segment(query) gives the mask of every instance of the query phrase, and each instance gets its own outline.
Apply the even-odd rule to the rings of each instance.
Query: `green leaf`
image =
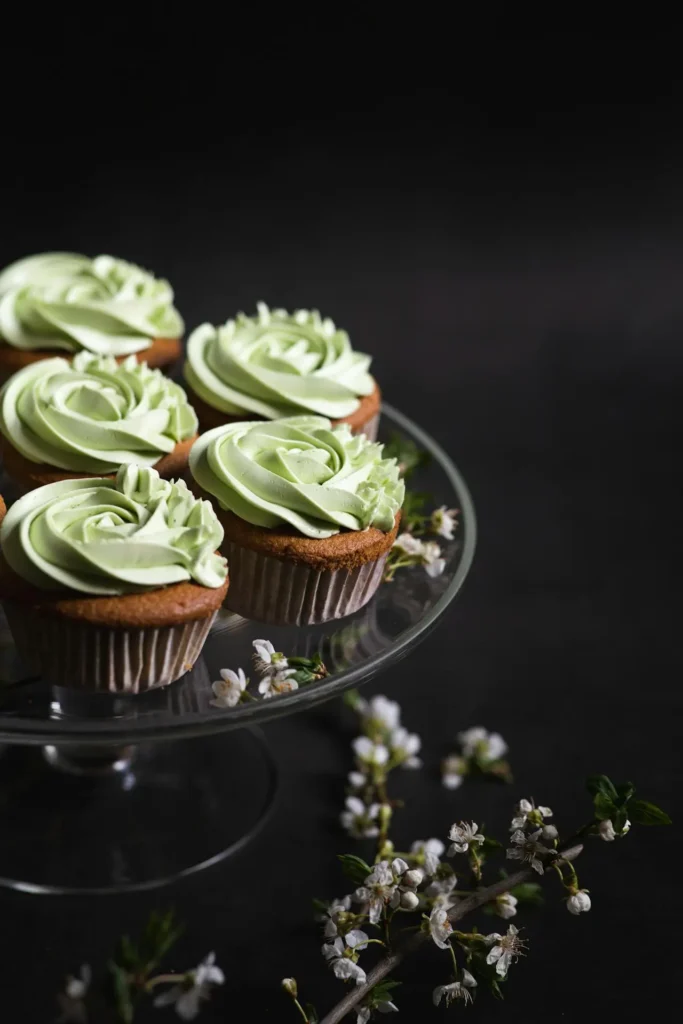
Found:
[[[362,699],[360,693],[357,689],[353,688],[344,693],[342,699],[345,704],[350,708],[356,712],[359,703]]]
[[[337,856],[342,865],[342,869],[349,879],[359,886],[363,884],[367,876],[371,873],[372,869],[362,858],[352,854],[342,854]]]
[[[671,824],[671,819],[667,813],[654,804],[643,800],[630,800],[627,812],[631,821],[637,824],[650,826]]]
[[[378,1003],[386,1001],[390,1001],[391,992],[402,984],[401,982],[389,979],[377,984],[372,990],[371,995],[371,999],[373,1003]]]
[[[480,844],[480,848],[485,852],[492,852],[504,849],[503,844],[496,840],[490,837],[486,836],[483,843]]]
[[[617,786],[618,800],[616,801],[619,806],[624,806],[632,797],[635,791],[635,786],[630,781]]]
[[[134,1001],[127,972],[116,962],[110,961],[108,965],[112,978],[116,1011],[121,1024],[132,1024],[134,1017]]]
[[[542,888],[540,884],[532,882],[522,883],[512,888],[510,892],[519,902],[528,905],[539,906],[543,905],[544,901],[542,894]]]
[[[318,1013],[314,1005],[310,1003],[306,1003],[304,1007],[304,1011],[306,1015],[309,1024],[319,1024],[319,1018]]]
[[[617,790],[611,780],[606,775],[593,775],[588,777],[586,784],[588,791],[595,797],[598,793],[613,802],[617,801],[619,797]]]
[[[495,998],[502,1001],[504,997],[502,990],[498,982],[495,978],[490,978],[489,981],[490,988],[492,993]]]
[[[317,898],[313,898],[312,903],[313,907],[316,912],[323,913],[327,911],[329,904]]]
[[[120,940],[117,959],[121,964],[129,970],[133,971],[137,969],[139,965],[139,956],[136,948],[128,935],[123,935]]]
[[[611,799],[600,792],[597,792],[594,797],[594,804],[595,814],[598,819],[602,820],[610,818],[614,819],[618,811],[617,807]]]

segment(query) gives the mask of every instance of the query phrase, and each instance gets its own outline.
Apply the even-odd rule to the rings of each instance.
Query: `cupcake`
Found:
[[[353,433],[364,433],[374,441],[377,434],[381,400],[380,390],[368,371],[371,357],[352,350],[347,332],[337,329],[330,319],[322,319],[317,311],[298,310],[291,314],[282,309],[272,310],[260,302],[257,316],[249,317],[241,313],[221,327],[205,324],[197,328],[189,338],[184,373],[202,430],[246,419],[274,419],[304,414],[316,414],[332,420],[334,425],[347,422]]]
[[[115,480],[100,478],[60,481],[30,492],[12,505],[0,528],[0,596],[18,651],[29,667],[53,684],[84,690],[117,693],[137,693],[171,683],[190,669],[199,655],[228,587],[226,560],[217,553],[224,532],[209,502],[197,500],[184,483],[164,481],[153,468],[126,466],[120,469]]]
[[[42,360],[25,367],[12,376],[0,390],[0,445],[6,470],[23,492],[59,480],[115,475],[121,465],[132,464],[154,467],[165,480],[181,476],[186,472],[189,450],[196,436],[197,418],[182,388],[160,372],[131,356],[118,364],[113,356],[98,357],[83,351],[70,362],[60,357]]]
[[[216,428],[200,436],[190,452],[190,469],[198,494],[213,497],[226,536],[222,549],[230,561],[232,581],[225,606],[241,615],[268,623],[304,625],[340,618],[356,611],[370,600],[381,581],[385,560],[396,536],[405,491],[395,459],[382,459],[382,447],[361,435],[353,436],[347,424],[332,428],[329,420],[314,416],[299,416],[268,422],[241,422]]]
[[[68,253],[47,253],[19,260],[0,272],[0,381],[32,362],[55,355],[55,350],[75,353],[85,350],[94,355],[110,355],[120,359],[135,353],[152,367],[167,367],[180,356],[183,321],[173,305],[173,292],[167,281],[159,280],[133,264],[105,255],[94,258]]]

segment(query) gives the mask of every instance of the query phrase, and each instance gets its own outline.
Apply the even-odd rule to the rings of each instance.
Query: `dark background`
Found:
[[[426,768],[398,780],[409,804],[396,825],[399,839],[443,835],[453,819],[470,816],[504,829],[513,800],[532,794],[574,826],[587,806],[582,779],[595,770],[636,781],[643,795],[680,814],[679,480],[683,338],[681,90],[673,63],[654,40],[583,41],[560,52],[550,40],[509,40],[466,57],[461,39],[449,87],[426,86],[395,70],[380,92],[359,86],[353,62],[295,47],[285,38],[264,99],[260,60],[245,74],[231,62],[236,44],[184,71],[174,61],[152,67],[133,54],[114,77],[108,64],[98,79],[96,50],[85,67],[54,54],[43,70],[41,102],[5,103],[0,264],[46,249],[114,252],[171,279],[189,328],[265,300],[276,305],[315,305],[349,330],[356,347],[375,354],[374,370],[389,400],[417,420],[452,454],[471,486],[481,533],[473,573],[446,620],[421,648],[369,688],[402,701],[406,723],[424,737]],[[277,808],[267,830],[238,857],[164,892],[113,899],[59,899],[0,892],[0,963],[5,1021],[50,1021],[63,976],[85,960],[101,966],[122,930],[136,931],[152,907],[174,905],[188,926],[174,961],[182,968],[214,947],[228,980],[200,1020],[296,1020],[277,987],[282,975],[296,974],[306,995],[325,1011],[342,993],[322,963],[308,900],[346,891],[334,855],[349,846],[337,824],[352,733],[340,710],[329,706],[267,727],[282,776]],[[582,1020],[588,1007],[635,1021],[671,997],[681,908],[674,829],[633,832],[623,844],[594,844],[580,875],[595,901],[590,915],[572,919],[551,888],[545,912],[528,917],[529,957],[513,969],[502,1006],[482,994],[470,1014],[473,1020]],[[499,730],[508,741],[516,782],[510,790],[472,785],[452,795],[439,787],[437,763],[460,729],[476,724]],[[429,1020],[431,988],[446,979],[447,964],[435,953],[405,966],[399,1001],[402,1021]]]

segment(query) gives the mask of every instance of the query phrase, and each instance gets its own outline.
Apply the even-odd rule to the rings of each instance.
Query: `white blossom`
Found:
[[[351,980],[357,985],[363,985],[366,980],[366,973],[353,959],[357,952],[366,947],[368,939],[367,935],[359,930],[352,930],[343,939],[339,936],[335,938],[334,942],[324,944],[322,948],[323,955],[330,964],[333,972],[337,978],[344,981]]]
[[[412,843],[410,853],[423,865],[425,873],[430,876],[436,873],[440,865],[440,858],[446,849],[443,842],[437,838],[431,838],[426,840],[418,840]]]
[[[481,845],[485,840],[484,835],[478,832],[478,825],[474,822],[469,823],[462,821],[458,824],[451,825],[449,836],[452,842],[447,855],[451,856],[457,853],[464,853],[468,851],[470,845]]]
[[[459,788],[463,781],[464,777],[464,772],[467,766],[463,758],[456,755],[450,755],[444,759],[441,766],[442,778],[442,783],[445,788],[453,790]]]
[[[550,825],[544,825],[542,828],[542,838],[547,841],[553,841],[557,839],[559,834],[557,828],[552,824]]]
[[[371,923],[375,925],[379,922],[385,905],[389,904],[397,888],[397,883],[391,866],[387,860],[382,860],[375,865],[365,880],[364,885],[358,888],[355,893],[355,899],[359,902],[367,904],[367,912]]]
[[[549,807],[541,806],[536,807],[532,800],[523,799],[517,804],[515,816],[512,820],[510,826],[510,830],[524,829],[528,822],[536,826],[542,826],[545,819],[553,816],[553,812]]]
[[[335,900],[328,904],[323,913],[317,918],[324,923],[323,935],[327,938],[336,938],[340,932],[340,920],[351,911],[351,897],[347,895],[342,898]]]
[[[489,733],[484,727],[473,727],[458,734],[458,739],[462,747],[464,756],[469,759],[475,756],[486,763],[496,761],[503,757],[508,750],[508,746],[500,734],[496,733]]]
[[[400,726],[401,709],[399,704],[383,695],[377,695],[367,701],[360,697],[356,704],[356,709],[364,721],[375,723],[388,732],[392,732]]]
[[[254,653],[253,658],[256,670],[262,675],[280,674],[288,669],[288,663],[287,659],[282,652],[276,652],[273,645],[270,641],[264,640],[253,640]]]
[[[549,852],[547,848],[537,841],[542,834],[542,828],[528,835],[518,829],[509,839],[513,846],[507,849],[507,858],[513,860],[519,860],[530,864],[532,868],[540,874],[544,873],[544,866],[541,857]]]
[[[496,898],[494,906],[495,913],[504,919],[509,919],[515,916],[517,912],[518,899],[510,893],[504,893]]]
[[[441,547],[435,542],[429,541],[424,543],[420,557],[421,563],[424,567],[426,572],[430,577],[434,578],[442,574],[446,565],[446,561],[441,555]]]
[[[239,703],[248,683],[243,670],[239,668],[237,672],[227,669],[220,669],[221,679],[212,683],[212,690],[215,696],[210,702],[212,706],[223,708],[230,708],[235,706]]]
[[[630,829],[631,825],[630,821],[626,820],[623,828],[620,833],[617,833],[610,819],[605,819],[600,822],[598,829],[598,833],[601,839],[605,841],[614,841],[617,836],[624,837]]]
[[[453,904],[445,897],[438,897],[432,910],[429,919],[429,929],[431,937],[437,946],[442,949],[447,949],[449,946],[449,938],[453,928],[448,918],[448,911]]]
[[[435,1006],[439,1006],[443,997],[446,1007],[449,1007],[454,1001],[462,999],[465,1005],[474,999],[470,990],[477,986],[477,981],[468,970],[462,969],[462,980],[446,985],[439,986],[433,990],[433,1001]]]
[[[351,787],[355,789],[362,789],[367,785],[368,781],[367,777],[363,772],[357,771],[352,771],[348,773],[348,782]]]
[[[88,964],[82,965],[78,976],[68,976],[66,981],[65,990],[66,995],[69,999],[81,1001],[86,997],[92,978],[92,971]]]
[[[421,738],[416,734],[410,734],[404,727],[399,727],[392,732],[389,741],[392,757],[405,768],[421,768],[422,762],[420,758],[416,756],[421,747]]]
[[[289,670],[279,673],[264,675],[258,687],[259,692],[265,699],[294,691],[298,689],[298,682],[291,677],[295,674],[295,670]]]
[[[573,892],[566,901],[567,908],[571,914],[576,915],[587,912],[591,909],[591,900],[587,890],[580,889]]]
[[[509,925],[506,935],[502,936],[498,933],[493,933],[487,936],[486,940],[492,947],[489,952],[486,959],[487,964],[495,964],[496,973],[501,977],[505,977],[511,963],[520,956],[524,955],[526,943],[518,937],[518,929],[513,925]]]
[[[457,510],[453,509],[447,509],[446,506],[442,506],[432,512],[430,523],[433,532],[447,540],[452,540],[454,536],[454,532],[457,527]]]
[[[447,865],[442,865],[439,870],[438,874],[425,889],[425,895],[430,898],[443,896],[447,896],[457,887],[457,877]]]
[[[186,1021],[193,1020],[200,1012],[202,1001],[208,999],[212,986],[222,985],[225,979],[222,970],[215,965],[215,953],[210,953],[194,971],[189,972],[184,983],[175,986],[158,996],[154,1001],[155,1007],[174,1005],[176,1012],[181,1019]]]
[[[351,795],[346,798],[345,805],[346,809],[340,814],[340,821],[343,828],[354,838],[373,838],[379,835],[379,829],[376,823],[381,806],[377,803],[367,805],[357,796]]]
[[[410,532],[404,532],[398,535],[392,546],[403,552],[408,556],[421,557],[423,552],[423,543],[420,539],[415,537]]]
[[[353,742],[352,746],[357,758],[364,764],[376,766],[383,766],[389,760],[389,750],[383,744],[375,743],[366,736],[359,736]]]
[[[382,1014],[386,1014],[392,1012],[398,1012],[398,1008],[393,1002],[387,1001],[380,1001],[379,1003],[365,1004],[356,1009],[357,1015],[356,1024],[366,1024],[370,1021],[373,1011],[375,1010]]]

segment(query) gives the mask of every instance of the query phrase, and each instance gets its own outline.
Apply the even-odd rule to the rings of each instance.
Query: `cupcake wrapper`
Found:
[[[356,435],[359,434],[365,434],[369,440],[374,441],[376,440],[378,432],[380,417],[380,413],[378,412],[365,423],[356,428],[352,428],[352,433]]]
[[[202,649],[216,614],[202,619],[167,627],[111,628],[34,614],[27,608],[7,603],[5,608],[8,624],[20,656],[30,671],[41,675],[50,683],[68,688],[117,694],[136,694],[172,683],[192,668]]]
[[[230,566],[230,586],[225,604],[227,608],[244,617],[271,624],[306,625],[320,623],[350,615],[362,607],[372,598],[382,579],[387,553],[375,561],[365,563],[353,570],[318,570],[302,564],[284,561],[248,549],[227,541],[222,548]]]

